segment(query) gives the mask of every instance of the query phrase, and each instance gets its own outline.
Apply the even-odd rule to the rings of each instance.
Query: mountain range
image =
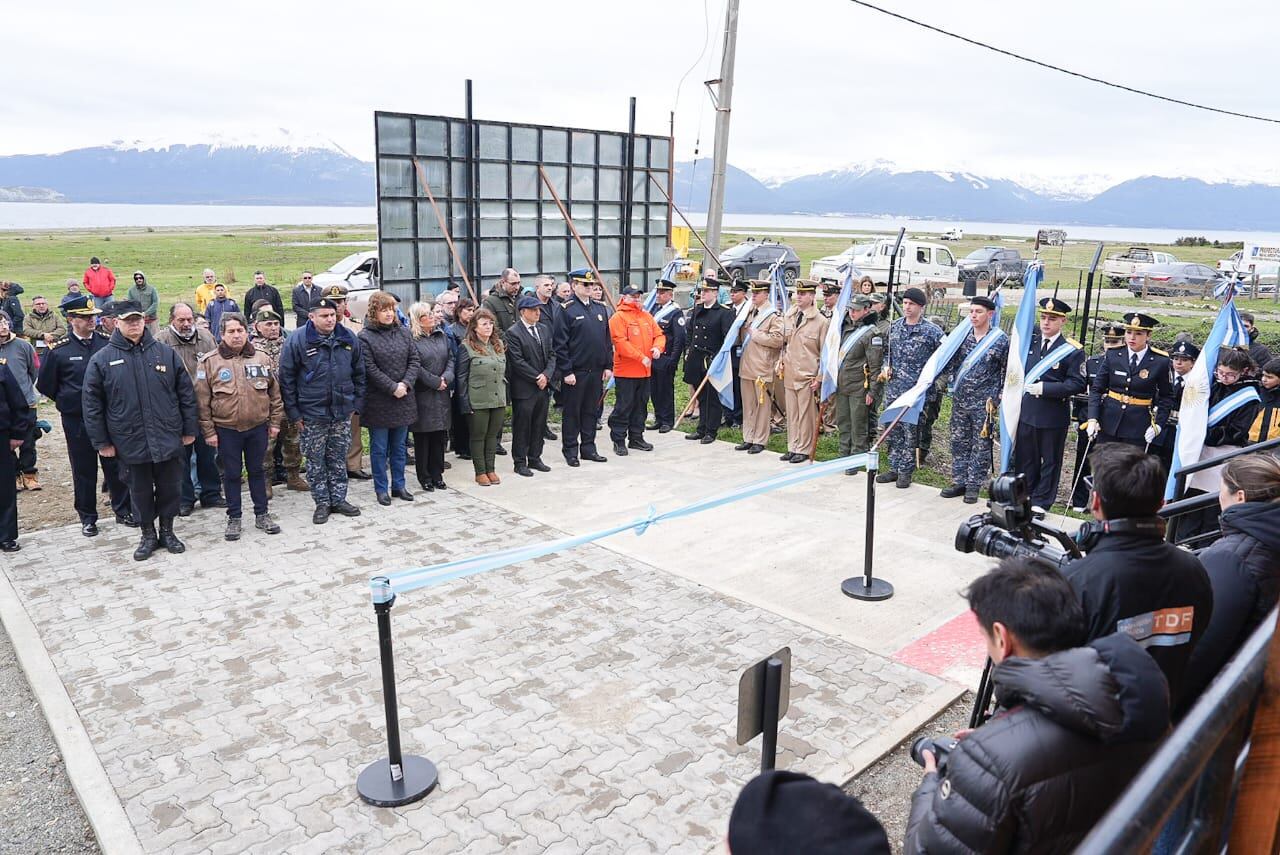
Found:
[[[725,210],[732,213],[876,215],[1054,225],[1079,224],[1217,230],[1280,231],[1280,187],[1268,184],[1211,182],[1195,178],[1141,177],[1123,181],[1098,192],[1096,178],[1090,190],[1056,191],[1053,181],[991,177],[960,171],[904,170],[882,160],[868,164],[767,182],[731,165],[726,172]],[[57,153],[0,156],[0,201],[87,202],[178,204],[374,205],[375,167],[320,137],[303,137],[281,130],[250,140],[213,137],[197,143],[158,140],[115,143]],[[677,162],[673,199],[688,210],[704,211],[709,194],[710,161]]]

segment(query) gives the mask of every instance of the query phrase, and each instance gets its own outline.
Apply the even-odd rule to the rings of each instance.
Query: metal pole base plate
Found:
[[[433,763],[425,758],[412,755],[403,755],[403,778],[399,781],[392,781],[389,758],[383,758],[367,766],[360,774],[357,781],[357,792],[363,800],[377,807],[398,807],[424,798],[438,784],[438,772]]]
[[[872,578],[868,587],[866,577],[859,576],[847,579],[842,582],[841,589],[845,595],[855,599],[869,601],[878,601],[885,600],[893,596],[894,590],[890,583],[880,578]]]

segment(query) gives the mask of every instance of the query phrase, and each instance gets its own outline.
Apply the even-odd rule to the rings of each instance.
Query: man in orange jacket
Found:
[[[665,345],[665,335],[649,313],[643,309],[641,301],[642,289],[633,284],[623,289],[617,310],[608,322],[614,351],[615,405],[608,421],[614,451],[617,456],[627,456],[629,448],[650,451],[655,447],[644,440],[643,435],[647,413],[652,360],[662,355]]]

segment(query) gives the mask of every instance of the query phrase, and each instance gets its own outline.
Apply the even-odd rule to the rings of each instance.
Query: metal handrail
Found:
[[[1280,438],[1260,442],[1227,453],[1222,455],[1213,457],[1179,469],[1178,473],[1179,477],[1219,466],[1228,461],[1241,456],[1280,447]]]
[[[1164,824],[1221,749],[1240,751],[1226,743],[1241,721],[1250,714],[1262,682],[1268,651],[1277,620],[1278,608],[1272,610],[1146,764],[1119,799],[1075,850],[1077,855],[1098,855],[1148,851]],[[1191,816],[1187,834],[1203,838],[1219,833],[1225,818],[1221,809],[1207,817]],[[1219,792],[1204,800],[1217,806],[1226,803]],[[1237,786],[1230,775],[1225,777],[1227,789]],[[1196,851],[1184,845],[1178,851]]]

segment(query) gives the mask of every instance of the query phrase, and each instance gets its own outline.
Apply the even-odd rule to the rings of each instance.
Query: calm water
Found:
[[[0,230],[69,229],[139,227],[187,227],[311,225],[377,225],[374,206],[328,207],[292,206],[228,206],[67,203],[22,203],[0,202]],[[906,219],[902,218],[803,215],[727,214],[724,219],[725,230],[736,234],[783,229],[814,236],[842,236],[849,232],[890,234],[903,225],[913,234],[936,234],[953,227],[962,228],[968,237],[986,234],[1033,238],[1039,228],[1055,224],[1022,224]],[[1179,236],[1199,235],[1211,240],[1280,243],[1280,233],[1223,231],[1193,228],[1161,229],[1069,225],[1064,227],[1070,240],[1099,240],[1111,243],[1170,243]],[[705,225],[704,213],[689,213],[694,226]]]

